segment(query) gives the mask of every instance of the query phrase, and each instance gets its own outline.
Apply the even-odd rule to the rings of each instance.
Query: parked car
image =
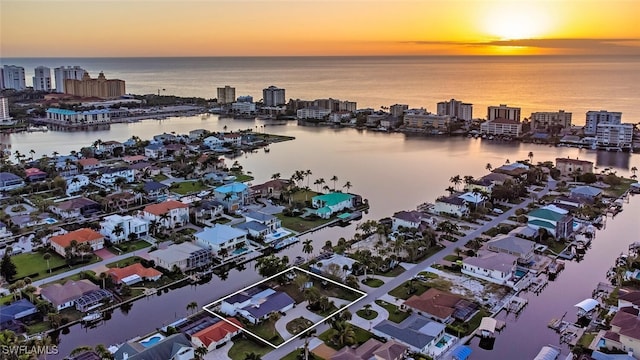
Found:
[[[503,214],[504,212],[504,211],[498,208],[494,208],[496,209],[493,209],[493,212],[496,214]]]

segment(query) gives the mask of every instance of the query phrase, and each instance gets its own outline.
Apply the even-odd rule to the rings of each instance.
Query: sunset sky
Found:
[[[211,56],[346,55],[509,55],[542,54],[640,54],[640,0],[408,0],[388,1],[366,0],[219,0],[179,1],[153,0],[0,0],[0,56],[6,57]]]

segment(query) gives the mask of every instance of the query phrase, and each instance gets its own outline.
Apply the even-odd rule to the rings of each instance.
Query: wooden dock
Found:
[[[508,312],[518,313],[527,305],[528,301],[527,299],[522,298],[515,296],[513,296],[507,305],[506,307]]]
[[[549,280],[545,277],[540,277],[535,279],[531,286],[531,291],[535,293],[535,294],[539,294],[547,285]]]

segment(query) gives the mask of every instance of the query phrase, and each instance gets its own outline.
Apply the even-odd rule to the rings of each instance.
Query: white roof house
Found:
[[[247,232],[227,225],[217,224],[213,227],[207,227],[202,231],[195,234],[196,240],[196,244],[201,247],[217,253],[224,248],[231,251],[233,247],[241,246],[246,240]]]

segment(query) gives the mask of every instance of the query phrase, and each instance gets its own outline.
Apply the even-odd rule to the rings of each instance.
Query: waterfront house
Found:
[[[135,181],[135,174],[134,170],[124,167],[115,167],[111,168],[107,168],[102,170],[100,175],[96,181],[101,184],[109,186],[115,185],[118,178],[123,178],[126,183],[131,183]]]
[[[404,360],[408,347],[396,341],[392,340],[383,343],[378,340],[372,338],[357,347],[347,346],[344,347],[332,355],[328,360]]]
[[[79,112],[71,110],[56,108],[50,108],[46,110],[46,117],[49,122],[56,124],[67,125],[80,125],[105,124],[110,122],[110,112],[106,109],[98,109]]]
[[[569,190],[572,197],[587,199],[593,201],[599,198],[602,194],[602,190],[591,186],[579,186]]]
[[[147,158],[154,159],[161,159],[165,157],[167,151],[163,143],[154,143],[154,144],[150,144],[145,147],[144,150],[144,154]]]
[[[216,136],[209,136],[203,140],[203,146],[210,149],[218,149],[222,147],[223,147],[224,143],[221,139]]]
[[[153,141],[151,142],[160,143],[168,143],[175,142],[177,139],[176,135],[169,133],[164,133],[162,134],[154,135],[153,137]]]
[[[515,162],[516,163],[506,164],[492,170],[492,172],[511,176],[514,178],[525,178],[529,170],[529,166],[523,163]]]
[[[189,131],[188,135],[190,140],[197,140],[201,138],[204,135],[209,133],[209,131],[205,129],[196,129]]]
[[[409,347],[409,350],[425,354],[429,354],[433,351],[432,347],[435,347],[445,334],[445,325],[415,314],[412,314],[400,323],[397,323],[385,320],[373,327],[372,332],[377,336],[390,340],[395,340]]]
[[[24,186],[25,184],[22,178],[14,174],[6,172],[0,172],[0,191],[8,191],[20,188]]]
[[[17,215],[10,217],[10,221],[12,225],[17,226],[22,229],[29,227],[46,224],[49,219],[53,215],[49,213],[41,213],[34,217],[30,214]]]
[[[85,158],[77,160],[77,164],[79,165],[81,170],[84,172],[90,172],[94,170],[98,169],[102,167],[102,163],[97,159],[92,157],[90,158]]]
[[[351,274],[353,269],[353,265],[358,262],[351,258],[338,254],[334,254],[329,257],[325,259],[322,259],[314,263],[310,266],[310,270],[315,273],[319,274],[323,274],[330,275],[343,280],[350,274]]]
[[[507,253],[486,251],[480,250],[475,257],[468,257],[462,260],[463,264],[461,271],[467,275],[501,285],[507,285],[507,283],[512,277],[515,270],[518,257]]]
[[[224,211],[224,204],[217,200],[202,200],[198,206],[193,209],[193,214],[194,212],[196,222],[200,222],[204,220],[209,220],[214,219],[220,216]]]
[[[153,336],[143,339],[132,340],[125,343],[113,354],[114,360],[154,360],[158,359],[177,360],[191,360],[195,358],[195,349],[184,334],[180,333],[171,335],[166,337],[156,332]]]
[[[0,312],[0,326],[2,329],[6,329],[15,324],[21,319],[25,318],[31,315],[38,313],[37,307],[27,299],[23,298],[8,305],[3,304],[2,309]]]
[[[189,206],[181,202],[173,200],[169,200],[164,202],[146,206],[143,210],[143,217],[149,221],[157,221],[167,229],[171,229],[186,225],[189,221]]]
[[[120,156],[124,153],[125,149],[124,145],[117,141],[110,140],[103,142],[97,144],[96,148],[96,152],[99,154],[108,153],[114,156]]]
[[[106,239],[113,243],[118,243],[129,240],[133,234],[137,238],[146,237],[149,233],[149,221],[145,219],[128,215],[124,216],[115,214],[104,217],[102,222],[100,222],[100,232]],[[116,231],[117,228],[120,231]]]
[[[135,164],[145,162],[148,160],[146,156],[142,155],[134,155],[130,156],[124,156],[122,159],[125,163],[130,164]]]
[[[107,302],[112,300],[113,294],[106,290],[100,289],[99,287],[88,280],[84,279],[77,281],[68,281],[63,284],[55,283],[43,287],[40,292],[41,297],[52,304],[56,310],[61,310],[75,305],[76,309],[80,311],[86,311],[93,306],[103,302]]]
[[[67,247],[71,246],[72,241],[76,240],[77,245],[87,243],[91,246],[92,251],[101,250],[104,246],[104,236],[101,234],[89,228],[82,228],[62,235],[52,236],[50,239],[51,246],[55,252],[65,258]]]
[[[136,203],[141,203],[142,195],[138,193],[134,193],[130,191],[122,191],[124,192],[109,193],[102,202],[108,212],[109,209],[117,209],[128,208]]]
[[[464,189],[465,191],[473,193],[473,190],[477,189],[482,192],[489,194],[491,194],[495,184],[493,180],[485,176],[479,179],[475,179],[465,185]]]
[[[50,206],[49,210],[63,219],[76,219],[82,217],[89,217],[101,211],[101,205],[98,203],[90,199],[82,197],[78,197],[66,201],[60,202]]]
[[[29,169],[25,169],[25,177],[27,181],[31,183],[34,182],[46,180],[47,176],[49,175],[45,172],[37,168],[27,168]]]
[[[573,216],[568,213],[568,211],[552,205],[547,205],[545,207],[533,210],[527,214],[528,221],[527,226],[536,230],[543,228],[547,230],[552,235],[557,239],[566,238],[573,232]]]
[[[237,147],[241,147],[242,136],[241,134],[233,133],[223,134],[223,143]]]
[[[236,228],[247,232],[252,238],[257,239],[263,239],[271,233],[271,229],[262,223],[255,221],[249,221],[235,226]]]
[[[264,183],[252,186],[251,189],[251,195],[254,197],[272,198],[279,199],[284,191],[288,190],[292,187],[291,181],[283,179],[273,179]]]
[[[422,225],[431,226],[431,227],[435,226],[435,219],[427,214],[417,211],[400,211],[395,213],[392,217],[392,230],[397,231],[400,227],[418,229]]]
[[[212,255],[210,251],[202,248],[190,242],[183,242],[185,243],[171,245],[164,249],[154,251],[149,253],[150,259],[154,261],[156,265],[170,271],[176,268],[183,272],[209,265],[212,260]]]
[[[640,291],[625,291],[625,289],[620,289],[619,294],[617,307],[620,309],[626,307],[632,307],[640,310]]]
[[[588,173],[593,173],[594,164],[590,161],[582,160],[567,158],[556,158],[556,162],[555,166],[560,172],[562,176],[569,176],[573,177],[575,173],[585,174]]]
[[[489,251],[504,253],[516,256],[520,260],[524,263],[528,263],[531,259],[534,253],[535,242],[514,236],[500,234],[493,239],[486,243],[486,246]]]
[[[108,275],[110,276],[114,284],[119,284],[132,285],[144,281],[156,281],[160,279],[162,275],[161,272],[151,267],[148,268],[143,266],[139,263],[137,263],[121,268],[111,268],[107,270]]]
[[[466,300],[462,296],[438,290],[439,289],[431,288],[420,295],[415,295],[411,297],[404,302],[403,307],[411,309],[419,315],[444,323],[449,323],[457,319],[465,321],[471,318],[479,308],[477,305]]]
[[[458,196],[454,196],[442,197],[438,198],[435,203],[433,211],[437,214],[447,214],[459,217],[468,215],[470,210],[466,201]]]
[[[609,350],[613,350],[615,349],[635,354],[640,353],[640,317],[639,310],[633,307],[626,307],[619,309],[610,322],[611,329],[604,334],[603,338],[604,342],[603,346]]]
[[[143,190],[147,199],[153,201],[161,200],[166,200],[167,196],[169,192],[169,186],[155,181],[145,181],[143,184]]]
[[[76,193],[80,191],[85,187],[89,185],[90,183],[89,177],[85,175],[77,175],[66,178],[66,194],[68,195]]]
[[[224,248],[229,256],[235,249],[245,247],[247,232],[227,225],[219,224],[215,224],[215,227],[206,227],[200,232],[195,234],[196,241],[196,245],[208,250],[217,255]]]
[[[321,218],[328,219],[334,214],[345,209],[350,209],[354,208],[354,195],[346,193],[336,192],[320,195],[312,197],[312,205],[316,210],[316,215]]]
[[[281,222],[278,218],[273,215],[267,214],[259,211],[249,210],[243,213],[247,223],[248,222],[254,221],[266,225],[270,232],[274,232],[281,227]]]
[[[225,204],[227,211],[232,212],[239,210],[240,206],[247,205],[249,198],[249,194],[248,187],[246,184],[238,182],[234,182],[232,183],[223,185],[214,189],[214,197],[219,201]]]
[[[508,180],[513,181],[514,177],[513,176],[501,173],[494,173],[492,172],[480,178],[479,180],[483,182],[489,180],[494,186],[498,185],[502,185]]]
[[[256,324],[268,318],[271,313],[276,312],[283,313],[293,308],[295,302],[288,294],[268,288],[264,289],[257,287],[253,287],[222,300],[220,307],[221,312],[230,316],[241,316],[251,323]]]
[[[583,207],[586,205],[590,205],[594,203],[593,199],[586,198],[582,197],[576,197],[572,196],[568,197],[563,196],[559,196],[554,199],[554,205],[570,212]]]
[[[488,199],[488,197],[486,198],[480,193],[467,192],[463,194],[458,196],[458,197],[462,199],[468,204],[473,204],[474,208],[474,209],[486,199]]]
[[[203,347],[207,349],[207,351],[212,351],[227,342],[237,335],[241,333],[243,326],[236,318],[229,317],[224,321],[219,321],[216,323],[191,335],[191,341],[196,348]],[[234,323],[232,325],[228,322]]]

